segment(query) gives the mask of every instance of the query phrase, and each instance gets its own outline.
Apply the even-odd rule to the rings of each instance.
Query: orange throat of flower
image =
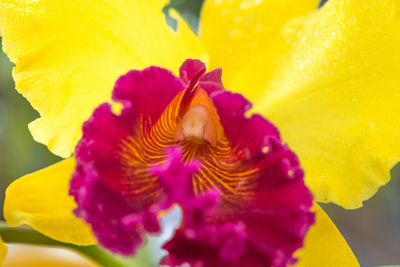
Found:
[[[138,134],[141,138],[131,139],[129,143],[124,143],[123,153],[126,161],[125,166],[132,166],[128,172],[133,172],[129,177],[136,177],[126,182],[130,184],[140,181],[145,182],[149,195],[157,194],[152,185],[157,179],[149,174],[148,166],[161,164],[165,162],[165,151],[170,147],[178,146],[182,149],[184,161],[189,162],[193,160],[198,160],[202,163],[199,172],[193,176],[193,185],[195,193],[203,192],[211,188],[216,188],[221,194],[234,196],[248,194],[249,184],[257,171],[241,163],[245,153],[232,148],[224,133],[216,108],[205,90],[198,87],[192,90],[188,89],[181,92],[171,101],[157,121],[153,124],[148,121],[142,121]],[[151,193],[149,188],[153,188]]]

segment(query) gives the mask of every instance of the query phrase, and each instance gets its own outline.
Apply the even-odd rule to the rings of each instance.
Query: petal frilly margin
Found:
[[[249,59],[258,55],[267,44],[272,41],[284,24],[293,18],[307,13],[317,8],[319,0],[282,0],[278,1],[274,0],[265,0],[261,1],[247,0],[205,0],[202,8],[200,22],[200,40],[209,53],[210,59],[210,70],[221,66],[224,71],[223,81],[226,87],[230,88],[230,82],[235,75]]]
[[[323,262],[323,266],[330,267],[344,266],[349,267],[359,267],[360,265],[347,243],[334,224],[320,206],[316,203],[314,203],[313,211],[316,213],[316,221],[307,234],[305,241],[304,247],[294,254],[298,258],[298,262],[293,266],[298,267],[307,267],[320,266]]]
[[[81,245],[92,245],[97,243],[91,231],[90,226],[73,214],[76,205],[72,197],[68,195],[69,185],[70,180],[75,167],[75,159],[71,158],[52,165],[46,168],[25,176],[15,181],[7,188],[4,206],[4,216],[8,225],[15,226],[26,224],[45,235],[59,241]]]
[[[390,170],[400,159],[400,117],[400,88],[400,49],[400,2],[396,0],[372,1],[352,0],[346,1],[330,0],[320,9],[290,22],[283,28],[278,39],[269,46],[265,48],[265,52],[246,65],[232,83],[231,89],[240,92],[243,88],[243,94],[254,103],[254,111],[259,112],[272,121],[280,130],[283,139],[290,144],[299,157],[306,174],[306,182],[314,194],[317,201],[324,202],[333,202],[345,208],[358,208],[390,179]]]
[[[81,126],[90,116],[95,107],[101,103],[110,100],[111,91],[117,78],[131,69],[139,69],[152,65],[162,66],[177,72],[181,62],[188,57],[197,58],[207,61],[207,55],[194,34],[186,23],[181,19],[176,33],[166,25],[161,6],[164,1],[160,0],[146,1],[132,1],[124,0],[111,2],[89,0],[78,4],[73,1],[41,0],[37,1],[4,0],[0,2],[0,29],[2,34],[3,48],[15,66],[13,74],[17,90],[26,97],[33,107],[40,113],[41,117],[28,126],[35,140],[46,145],[54,153],[63,157],[69,157],[81,135]]]

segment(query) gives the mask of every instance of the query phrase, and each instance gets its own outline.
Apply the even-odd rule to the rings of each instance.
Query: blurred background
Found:
[[[400,164],[392,169],[392,180],[385,186],[372,198],[364,203],[364,207],[357,210],[346,210],[331,204],[322,205],[346,239],[362,266],[370,266],[396,264],[400,264]],[[60,160],[60,159],[49,152],[46,147],[38,143],[34,142],[27,128],[27,124],[39,116],[39,115],[22,96],[15,91],[11,73],[13,65],[1,49],[0,54],[0,201],[1,207],[4,200],[4,193],[7,186],[14,180],[26,174],[40,169]],[[163,10],[166,11],[172,7],[182,14],[196,32],[198,25],[198,15],[203,0],[174,0]],[[167,22],[173,27],[177,23],[167,16]],[[152,252],[141,255],[147,258]],[[153,254],[150,258],[154,258]]]

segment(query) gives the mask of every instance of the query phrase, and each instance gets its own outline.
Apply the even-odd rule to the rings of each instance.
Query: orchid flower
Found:
[[[286,170],[286,178],[296,174],[290,184],[299,183],[304,179],[318,202],[333,202],[346,208],[357,208],[390,179],[390,170],[399,160],[398,116],[399,112],[398,65],[400,35],[398,18],[400,3],[396,0],[374,1],[349,0],[345,1],[331,0],[320,9],[316,9],[317,1],[235,1],[213,0],[205,1],[200,20],[200,36],[196,36],[176,13],[178,28],[176,32],[167,27],[161,10],[166,1],[87,1],[80,3],[72,1],[41,0],[37,1],[0,1],[0,24],[4,50],[16,65],[13,73],[17,90],[25,96],[42,117],[28,125],[33,137],[59,156],[69,158],[79,140],[76,156],[15,181],[7,190],[4,210],[7,222],[11,225],[26,224],[55,239],[80,245],[95,244],[98,240],[107,247],[108,237],[101,237],[102,228],[95,223],[107,225],[109,217],[90,212],[96,191],[114,194],[110,199],[131,200],[129,213],[111,214],[124,226],[140,226],[149,233],[158,231],[154,215],[168,206],[168,199],[180,194],[191,194],[183,190],[176,192],[168,186],[169,169],[162,164],[167,161],[179,163],[187,154],[176,151],[169,154],[164,150],[160,162],[142,162],[150,181],[156,177],[167,182],[160,185],[159,196],[148,202],[138,202],[140,209],[132,206],[136,199],[130,199],[125,176],[115,181],[107,180],[108,172],[117,167],[112,156],[107,163],[102,157],[118,147],[106,133],[111,132],[128,138],[126,121],[135,122],[132,113],[150,116],[152,126],[165,111],[178,112],[181,124],[174,126],[175,142],[195,137],[208,145],[227,142],[233,158],[241,158],[239,169],[229,169],[242,174],[262,170],[268,170],[272,179],[283,174],[258,167],[258,163],[269,162],[268,155],[274,155],[275,148],[291,155],[289,159],[280,158],[275,169]],[[358,264],[343,238],[321,209],[315,203],[316,221],[306,236],[304,247],[296,255],[299,266],[316,266],[322,262],[327,266],[354,266]],[[210,205],[210,212],[200,208],[204,229],[229,229],[235,244],[246,245],[237,251],[244,255],[263,245],[263,237],[273,237],[273,227],[261,232],[255,246],[248,247],[251,227],[243,217],[225,216],[221,224],[209,219],[224,213],[227,194],[217,187],[218,195]],[[284,257],[262,253],[274,264],[283,259],[283,264],[294,263],[293,252],[303,243],[299,239],[288,247],[275,244],[272,251],[283,253]],[[166,103],[136,101],[137,94],[161,93],[148,84],[146,74],[166,93],[175,92]],[[188,237],[178,230],[173,240],[166,248],[172,256],[164,260],[171,265],[185,257],[176,249]],[[207,74],[183,65],[178,79],[179,66],[188,58],[196,58],[205,62],[212,71]],[[252,197],[267,193],[257,178],[255,184],[236,184],[233,189],[250,188]],[[211,132],[199,132],[184,126],[185,115],[188,121],[194,117]],[[149,130],[147,122],[133,132],[135,142],[124,142],[131,146],[147,140],[137,136]],[[254,103],[251,111],[262,114],[268,121],[258,115],[243,117],[250,103],[240,95],[225,91],[221,93],[223,87],[241,94]],[[269,202],[284,208],[294,204],[289,196],[276,191],[282,202]],[[199,194],[193,185],[194,196],[187,199],[189,203],[196,203],[213,192]],[[194,178],[202,169],[203,157],[197,169],[181,163],[181,169],[191,171]],[[200,106],[185,104],[182,112],[176,102],[184,96]],[[176,199],[189,219],[194,210]],[[193,245],[211,246],[201,242],[203,231],[198,231]],[[113,93],[114,100],[123,105],[109,103],[114,84],[120,76]],[[258,121],[254,130],[245,131],[251,121]],[[307,189],[301,186],[294,194],[307,194]],[[238,213],[256,210],[245,205]],[[135,184],[132,192],[148,189]],[[241,145],[251,153],[238,154]],[[309,200],[304,199],[303,208],[309,209]],[[240,203],[243,198],[229,190]],[[221,82],[218,67],[224,71]],[[299,231],[301,240],[307,230]],[[285,231],[300,229],[288,226]],[[219,89],[206,89],[211,84]],[[244,173],[244,166],[253,166]],[[250,216],[255,225],[258,218]],[[219,260],[225,259],[221,251]],[[130,216],[136,211],[140,216]]]
[[[113,93],[113,100],[124,106],[116,115],[111,103],[101,104],[84,125],[82,138],[75,151],[76,167],[71,181],[70,192],[74,197],[78,206],[75,214],[89,223],[99,243],[114,252],[129,255],[133,254],[142,242],[144,232],[155,233],[160,231],[156,215],[171,208],[173,204],[179,204],[183,212],[183,224],[165,247],[169,252],[168,265],[177,266],[187,262],[192,266],[220,266],[225,263],[231,266],[285,266],[296,262],[292,255],[298,248],[302,247],[303,239],[309,227],[314,221],[314,214],[309,210],[312,206],[312,195],[303,182],[303,173],[296,156],[281,140],[275,127],[258,114],[246,119],[245,113],[250,107],[250,103],[240,95],[225,90],[221,82],[221,68],[205,73],[206,67],[201,61],[189,59],[182,64],[179,79],[164,68],[152,67],[139,71],[131,71],[117,80]]]

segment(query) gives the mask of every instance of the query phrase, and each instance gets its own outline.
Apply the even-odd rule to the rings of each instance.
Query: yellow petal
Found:
[[[336,227],[323,210],[315,203],[313,210],[316,212],[316,223],[312,226],[307,234],[304,247],[295,253],[299,260],[295,267],[313,267],[317,266],[332,267],[344,266],[349,267],[356,267],[360,266],[350,248]]]
[[[9,248],[9,252],[6,258],[2,267],[48,267],[52,266],[63,267],[97,267],[98,265],[90,261],[86,258],[77,253],[67,249],[61,248],[57,248],[42,246],[27,245],[15,244],[11,244]]]
[[[313,192],[317,201],[326,202],[331,201],[346,208],[356,208],[362,206],[362,202],[370,197],[390,179],[390,170],[400,159],[400,16],[400,2],[396,0],[351,0],[347,1],[331,0],[319,10],[290,22],[282,30],[278,39],[267,48],[265,52],[243,69],[233,82],[232,89],[241,91],[254,102],[256,112],[260,112],[277,125],[283,137],[299,156],[306,173],[306,182]]]
[[[165,23],[164,15],[161,11],[162,4],[166,2],[161,0],[143,1],[134,1],[130,0],[110,1],[39,0],[35,1],[11,0],[0,0],[0,27],[3,37],[3,49],[16,65],[13,74],[17,90],[25,96],[42,117],[28,125],[35,140],[47,145],[52,152],[63,157],[69,156],[80,137],[82,123],[89,118],[94,108],[103,102],[109,100],[116,79],[131,69],[139,69],[152,65],[159,65],[177,72],[180,65],[186,58],[199,58],[206,62],[207,58],[195,35],[185,23],[180,23],[177,33],[173,32]]]
[[[7,254],[7,246],[6,246],[0,236],[0,266],[4,266],[2,264]]]
[[[71,243],[78,245],[90,245],[96,243],[89,226],[81,220],[74,216],[72,212],[76,205],[72,197],[68,195],[69,186],[69,182],[75,166],[75,160],[72,158],[60,162],[41,170],[23,177],[15,181],[7,188],[4,206],[4,216],[8,224],[12,226],[27,224],[43,234],[60,241]]]
[[[169,0],[148,0],[148,1],[153,3],[154,4],[156,8],[161,9],[165,7],[167,4],[168,6]]]
[[[256,0],[205,0],[201,13],[200,26],[200,38],[202,43],[209,53],[211,68],[222,67],[224,72],[223,77],[225,85],[228,85],[234,75],[248,59],[258,54],[260,50],[264,48],[278,32],[286,22],[295,17],[316,9],[319,0],[266,0],[262,1]]]

